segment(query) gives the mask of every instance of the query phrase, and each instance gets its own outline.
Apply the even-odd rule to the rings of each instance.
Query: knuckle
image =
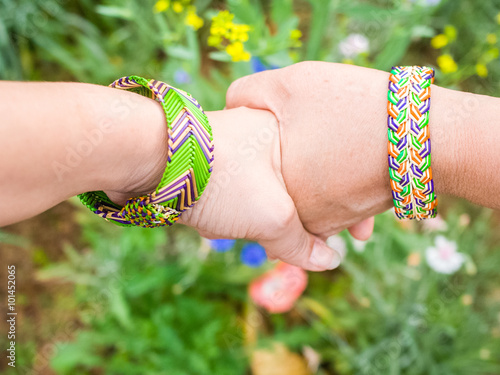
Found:
[[[230,108],[232,107],[234,102],[236,99],[240,89],[244,84],[244,82],[247,77],[242,77],[232,82],[229,87],[226,93],[226,105],[229,109]]]
[[[273,213],[266,217],[265,223],[266,233],[267,240],[268,239],[276,238],[282,236],[285,231],[288,230],[293,223],[296,217],[296,213],[295,206],[290,202],[277,202],[273,204],[271,209],[268,211]]]
[[[296,216],[296,210],[294,205],[290,202],[283,202],[285,203],[278,204],[275,209],[277,216],[275,223],[275,229],[279,232],[285,231],[292,225],[295,220]]]

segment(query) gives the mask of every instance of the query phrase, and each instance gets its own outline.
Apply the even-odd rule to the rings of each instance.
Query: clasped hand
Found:
[[[227,92],[227,110],[207,113],[213,128],[215,144],[215,163],[212,178],[204,194],[196,206],[181,217],[181,222],[194,227],[206,238],[244,238],[258,241],[266,250],[270,258],[276,258],[312,271],[320,271],[337,267],[341,260],[341,254],[325,245],[326,238],[348,228],[352,236],[363,241],[370,237],[373,228],[373,216],[391,207],[391,198],[386,161],[385,98],[388,77],[385,73],[346,65],[311,62],[306,62],[282,69],[255,74],[235,81]]]

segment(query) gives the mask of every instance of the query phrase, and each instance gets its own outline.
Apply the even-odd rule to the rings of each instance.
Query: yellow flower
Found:
[[[486,39],[489,44],[495,44],[497,42],[497,38],[496,34],[491,33],[487,35]]]
[[[293,40],[298,40],[302,37],[302,33],[301,31],[297,29],[292,29],[290,33],[290,38]]]
[[[487,348],[482,348],[479,353],[479,357],[483,360],[489,360],[491,356],[491,354],[490,350],[486,349]]]
[[[488,70],[485,64],[479,63],[475,65],[476,71],[476,72],[478,76],[483,78],[488,76]]]
[[[232,19],[233,21],[234,15],[232,14],[226,10],[222,11],[220,11],[217,15],[212,18],[211,33],[217,35],[223,35],[227,32],[225,31],[230,28],[233,24]]]
[[[472,296],[468,294],[464,294],[461,298],[461,301],[464,306],[470,306],[473,302],[473,298]]]
[[[289,53],[288,52],[290,58],[294,63],[299,62],[300,56],[297,51],[293,50],[290,50]]]
[[[249,39],[248,32],[250,30],[250,26],[245,24],[232,24],[229,30],[227,37],[230,41],[234,42],[238,41],[245,42]]]
[[[212,23],[210,29],[210,35],[208,38],[208,45],[215,47],[221,50],[225,48],[226,52],[231,56],[233,61],[248,61],[252,57],[250,53],[244,50],[243,42],[248,41],[249,37],[248,33],[251,29],[249,25],[243,24],[237,24],[233,23],[234,15],[225,9],[224,11],[219,11],[217,15],[212,18]]]
[[[293,29],[290,33],[291,46],[297,48],[302,46],[301,37],[302,37],[302,33],[301,31],[297,29]]]
[[[495,48],[490,48],[486,53],[484,57],[484,59],[486,63],[494,60],[498,58],[500,53],[498,52],[500,52],[498,48],[494,47]]]
[[[439,56],[437,59],[437,63],[442,72],[445,74],[456,72],[458,68],[456,63],[451,55],[447,54],[446,54]]]
[[[499,12],[496,17],[496,20],[499,25],[500,23],[500,12]]]
[[[231,29],[234,25],[232,21],[235,16],[225,9],[224,11],[220,11],[217,15],[212,18],[212,22],[210,30],[210,35],[228,38]]]
[[[202,27],[204,23],[203,19],[196,14],[196,8],[193,6],[188,8],[188,13],[185,20],[185,24],[192,27],[194,30],[198,30]]]
[[[366,297],[362,297],[359,299],[359,303],[362,307],[366,308],[369,308],[371,304],[370,300]]]
[[[169,7],[169,1],[167,0],[159,0],[155,3],[154,8],[154,12],[157,13],[163,12],[167,10]]]
[[[431,39],[431,46],[436,49],[439,49],[447,45],[449,41],[448,37],[444,34],[438,34]]]
[[[418,267],[421,262],[421,257],[420,253],[417,252],[413,252],[408,256],[407,261],[408,266],[413,267]]]
[[[181,2],[177,1],[174,1],[172,5],[172,10],[173,8],[174,12],[178,13],[182,12],[184,8]]]
[[[444,29],[444,33],[449,40],[450,41],[452,41],[456,39],[457,31],[455,27],[451,25],[446,25]]]
[[[219,47],[221,45],[222,41],[222,37],[218,35],[210,35],[207,41],[209,46],[215,47]]]
[[[466,261],[465,265],[465,269],[467,274],[472,276],[476,274],[477,274],[477,268],[473,261],[469,259],[469,260]]]
[[[245,51],[244,48],[243,43],[237,41],[228,45],[226,48],[226,52],[232,57],[232,61],[236,62],[239,61],[249,61],[251,56],[250,52]]]

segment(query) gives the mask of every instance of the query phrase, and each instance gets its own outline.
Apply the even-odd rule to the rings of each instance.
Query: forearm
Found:
[[[466,199],[480,205],[496,209],[500,208],[500,155],[499,151],[500,135],[499,119],[500,115],[500,99],[492,97],[433,87],[431,99],[431,115],[430,119],[433,166],[435,163],[435,178],[437,193],[446,193]]]
[[[453,90],[431,85],[431,103],[429,124],[431,141],[432,169],[436,193],[457,196],[489,208],[500,208],[500,155],[498,151],[500,142],[500,99],[492,97]],[[355,156],[353,162],[359,174],[370,177],[359,180],[359,188],[371,196],[372,203],[378,201],[378,205],[371,205],[371,213],[380,212],[383,208],[392,206],[391,192],[387,161],[387,89],[389,74],[381,71],[351,67],[355,70],[350,75],[352,81],[345,85],[347,93],[338,99],[340,108],[350,108],[346,117],[347,123],[355,125],[355,135],[347,128],[345,137],[356,137],[355,149],[345,148]],[[326,161],[325,170],[340,169],[341,157]],[[332,128],[330,137],[338,136],[339,128]],[[333,187],[336,182],[332,180],[328,183]],[[344,189],[349,192],[349,186]]]
[[[158,173],[159,169],[156,164],[162,165],[166,157],[165,152],[166,134],[164,114],[158,103],[135,94],[100,86],[75,83],[36,83],[0,82],[0,109],[2,116],[0,131],[0,225],[4,225],[36,215],[67,198],[82,192],[92,190],[118,191],[125,187],[131,191],[142,191],[145,187],[140,184],[145,179],[138,175],[150,170]]]
[[[432,168],[436,193],[457,196],[489,208],[500,208],[500,155],[498,151],[500,142],[500,99],[492,97],[452,90],[433,85],[431,89],[430,128]],[[355,186],[346,186],[345,191],[350,193],[353,188],[362,191],[369,195],[372,203],[367,214],[374,214],[392,206],[392,200],[387,160],[387,89],[389,74],[381,71],[352,67],[340,66],[341,74],[348,77],[345,85],[346,95],[337,97],[339,112],[346,112],[345,121],[350,125],[343,128],[331,128],[331,134],[322,141],[326,151],[330,137],[338,137],[341,131],[340,137],[357,139],[357,143],[351,143],[355,148],[351,149],[347,146],[339,151],[343,153],[348,152],[359,176],[370,176],[366,178],[360,178]],[[340,157],[326,159],[325,170],[342,170],[343,166],[338,164],[346,161]],[[339,183],[333,180],[335,173],[328,185],[334,186]],[[353,124],[356,131],[350,131]],[[341,108],[349,108],[348,112]]]

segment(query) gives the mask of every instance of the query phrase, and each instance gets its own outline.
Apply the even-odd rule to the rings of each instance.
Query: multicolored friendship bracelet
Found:
[[[434,192],[434,186],[431,165],[431,145],[429,129],[429,118],[431,86],[434,80],[434,72],[432,68],[416,66],[397,66],[392,68],[389,82],[388,99],[388,159],[392,193],[396,216],[401,219],[407,218],[419,220],[436,217],[437,211],[437,199]]]
[[[169,226],[177,221],[182,212],[192,207],[199,199],[208,183],[211,173],[214,159],[212,131],[207,118],[202,108],[195,99],[185,92],[160,81],[134,76],[127,76],[114,81],[110,86],[116,88],[132,91],[156,100],[162,105],[166,116],[168,139],[168,156],[165,171],[161,180],[155,191],[147,195],[129,199],[123,207],[112,202],[103,191],[88,192],[79,195],[81,202],[97,215],[120,226],[138,226],[151,228],[165,225]]]

